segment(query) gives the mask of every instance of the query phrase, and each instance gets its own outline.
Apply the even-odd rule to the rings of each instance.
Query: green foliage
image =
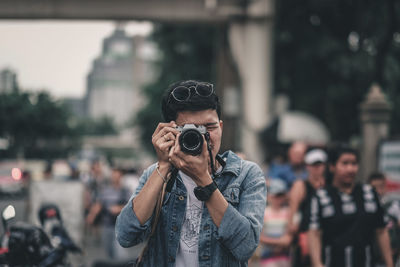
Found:
[[[2,151],[2,156],[14,157],[21,154],[27,157],[48,157],[56,155],[63,155],[74,146],[76,141],[74,133],[67,124],[68,117],[68,113],[59,102],[52,100],[48,94],[43,92],[36,94],[24,92],[22,93],[15,92],[10,94],[0,94],[0,136],[9,140],[10,144],[8,151]],[[64,141],[64,145],[60,144]]]
[[[113,121],[113,119],[107,116],[105,116],[95,120],[87,118],[79,119],[78,120],[77,127],[76,125],[75,130],[78,134],[83,135],[91,135],[95,136],[108,135],[113,135],[118,134],[118,130]]]
[[[0,157],[10,157],[23,156],[27,158],[44,158],[65,157],[71,152],[79,149],[81,138],[84,135],[108,135],[119,134],[111,118],[105,117],[95,120],[84,118],[76,118],[71,113],[60,101],[53,100],[49,94],[44,92],[36,93],[20,92],[22,93],[15,92],[10,94],[0,94],[0,137],[5,138],[9,140],[9,148],[5,151],[0,151]]]
[[[386,1],[308,0],[295,1],[287,0],[276,1],[277,5],[275,40],[275,81],[276,93],[284,93],[289,96],[293,109],[304,110],[314,114],[327,124],[334,139],[346,141],[353,135],[358,135],[360,131],[359,114],[359,104],[363,101],[372,82],[377,82],[381,85],[391,102],[394,109],[392,113],[392,134],[400,134],[400,124],[394,122],[400,121],[400,96],[399,92],[400,80],[398,73],[400,69],[400,43],[399,22],[395,20],[400,14],[400,3],[394,0]]]
[[[143,92],[149,101],[147,105],[138,113],[135,123],[137,123],[141,129],[142,141],[146,148],[152,151],[151,137],[158,123],[163,121],[161,113],[161,103],[162,95],[166,88],[172,83],[177,81],[191,79],[209,81],[213,81],[215,76],[215,49],[217,34],[217,30],[213,27],[209,26],[187,25],[175,25],[161,24],[156,26],[151,38],[157,45],[162,54],[160,59],[156,63],[156,68],[158,68],[159,76],[155,82],[143,88]]]

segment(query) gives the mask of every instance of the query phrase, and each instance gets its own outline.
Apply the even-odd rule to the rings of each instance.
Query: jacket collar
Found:
[[[229,150],[230,151],[227,151],[222,154],[218,155],[222,160],[226,163],[224,169],[223,167],[222,173],[231,173],[235,175],[235,176],[239,176],[241,168],[242,168],[243,160],[240,158],[233,152]]]

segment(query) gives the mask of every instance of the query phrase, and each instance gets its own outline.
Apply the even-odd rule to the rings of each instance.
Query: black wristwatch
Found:
[[[214,191],[219,187],[217,185],[214,180],[212,183],[206,186],[202,187],[198,186],[194,188],[194,193],[197,199],[201,201],[207,201],[211,196]]]

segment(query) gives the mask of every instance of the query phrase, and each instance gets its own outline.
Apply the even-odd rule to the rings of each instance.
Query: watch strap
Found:
[[[203,187],[198,186],[194,188],[194,193],[197,199],[201,201],[207,201],[211,196],[216,189],[218,189],[218,187],[214,180],[213,181],[213,182]]]

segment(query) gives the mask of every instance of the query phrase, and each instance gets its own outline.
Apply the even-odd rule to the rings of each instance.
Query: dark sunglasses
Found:
[[[171,96],[177,101],[179,102],[188,101],[190,98],[192,93],[191,92],[193,91],[198,95],[202,97],[207,97],[211,96],[214,92],[213,85],[209,83],[198,83],[194,86],[188,86],[190,87],[183,86],[179,86],[173,89],[170,95]]]

